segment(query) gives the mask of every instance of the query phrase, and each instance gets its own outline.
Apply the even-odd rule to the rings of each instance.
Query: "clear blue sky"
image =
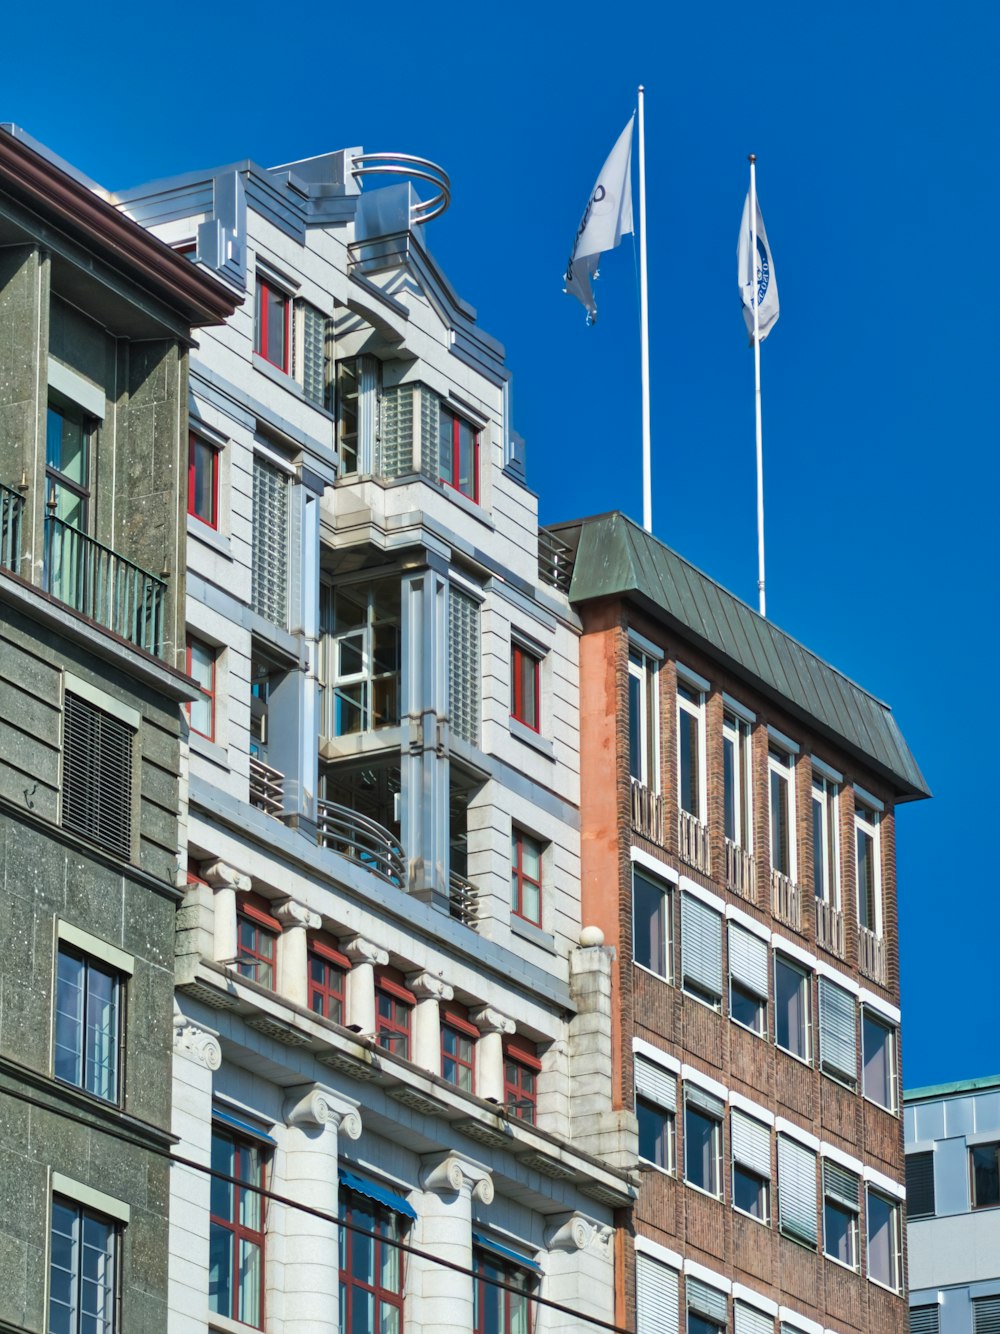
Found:
[[[641,520],[638,300],[631,242],[604,262],[595,329],[560,285],[570,243],[592,182],[634,106],[636,84],[646,84],[655,534],[753,604],[756,594],[753,372],[735,289],[735,246],[750,150],[758,155],[758,185],[781,293],[781,320],[763,348],[768,607],[772,619],[891,704],[936,796],[900,811],[898,833],[904,1013],[904,1079],[909,1086],[998,1072],[996,875],[987,868],[996,832],[987,736],[996,660],[997,262],[1000,7],[983,3],[898,3],[655,5],[470,5],[278,6],[250,2],[186,12],[136,4],[19,6],[6,15],[0,119],[13,119],[108,188],[249,157],[268,165],[351,145],[430,156],[452,174],[453,208],[429,229],[428,242],[456,287],[505,346],[514,372],[514,424],[527,439],[529,476],[546,522],[619,507]]]

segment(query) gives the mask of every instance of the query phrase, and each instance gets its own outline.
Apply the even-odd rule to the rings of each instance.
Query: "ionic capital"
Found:
[[[354,1141],[360,1137],[362,1125],[357,1103],[319,1084],[306,1084],[289,1089],[283,1107],[283,1119],[289,1127],[307,1127],[330,1128],[340,1131]]]
[[[173,1018],[173,1044],[174,1050],[213,1072],[219,1069],[222,1063],[222,1050],[217,1036],[210,1031],[199,1027],[188,1019],[183,1013],[175,1012]]]
[[[237,870],[225,862],[219,860],[206,867],[202,867],[202,877],[214,890],[225,889],[231,889],[238,892],[249,892],[252,887],[252,881],[250,876]]]
[[[313,930],[319,930],[322,925],[322,920],[319,914],[312,911],[305,906],[291,899],[287,899],[272,910],[274,915],[286,930],[297,928]]]
[[[471,1020],[480,1030],[483,1034],[498,1033],[507,1036],[514,1034],[516,1030],[515,1022],[509,1017],[490,1006],[485,1006],[471,1014]]]
[[[342,944],[343,953],[356,965],[368,964],[374,966],[385,966],[389,960],[389,956],[386,950],[360,936],[355,936]]]
[[[493,1202],[494,1188],[489,1169],[482,1164],[452,1152],[425,1160],[421,1173],[421,1183],[423,1188],[439,1194],[459,1193],[466,1191],[474,1198],[487,1205]]]
[[[406,984],[418,1000],[435,1000],[449,1002],[454,998],[453,988],[437,975],[427,972],[420,972],[407,975]]]
[[[592,1219],[578,1211],[574,1211],[553,1217],[544,1235],[545,1244],[548,1249],[568,1252],[584,1250],[594,1242],[602,1240],[605,1228]]]

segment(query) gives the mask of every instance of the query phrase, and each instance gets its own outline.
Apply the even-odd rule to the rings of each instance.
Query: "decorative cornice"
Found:
[[[287,899],[272,910],[273,914],[282,924],[284,928],[290,929],[300,928],[314,930],[319,930],[323,924],[320,915],[292,899]]]
[[[483,1034],[498,1033],[508,1036],[514,1034],[516,1030],[515,1022],[509,1017],[488,1005],[470,1014],[470,1018]]]
[[[173,1018],[173,1049],[213,1072],[219,1069],[222,1063],[222,1050],[217,1036],[210,1031],[199,1027],[189,1020],[183,1013],[175,1012]]]
[[[340,945],[344,954],[356,965],[368,964],[374,966],[385,966],[389,960],[388,952],[374,943],[360,936],[355,936]]]
[[[406,977],[406,985],[413,993],[418,1000],[434,1000],[448,1002],[454,998],[454,989],[439,976],[425,971],[411,974]]]
[[[201,877],[215,890],[226,888],[239,892],[249,892],[252,887],[252,881],[250,876],[233,868],[227,863],[220,860],[201,868]]]
[[[425,1160],[420,1179],[423,1189],[440,1194],[468,1192],[472,1197],[487,1205],[492,1203],[494,1196],[494,1188],[490,1172],[484,1165],[453,1152]]]
[[[344,1133],[350,1140],[358,1140],[362,1131],[362,1123],[357,1104],[319,1084],[309,1084],[290,1088],[283,1106],[284,1122],[291,1127],[308,1127],[329,1128]]]

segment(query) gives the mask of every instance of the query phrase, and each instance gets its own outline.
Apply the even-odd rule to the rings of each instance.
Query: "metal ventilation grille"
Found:
[[[935,1212],[934,1151],[906,1154],[906,1194],[907,1214],[909,1219],[934,1216]]]
[[[938,1334],[939,1328],[939,1306],[934,1304],[912,1307],[909,1311],[909,1324],[910,1334]],[[976,1329],[976,1334],[983,1334],[977,1322]],[[973,1302],[974,1311],[978,1307],[979,1303]]]
[[[1000,1297],[994,1297],[977,1298],[973,1300],[974,1334],[1000,1334]]]
[[[283,628],[287,628],[288,598],[288,477],[282,470],[259,455],[254,457],[253,496],[253,542],[252,605],[254,611]]]
[[[68,691],[64,698],[62,824],[125,859],[131,858],[133,838],[133,782],[134,730],[123,722]]]
[[[475,745],[478,740],[480,681],[479,609],[476,601],[452,584],[449,590],[449,708],[452,733]]]

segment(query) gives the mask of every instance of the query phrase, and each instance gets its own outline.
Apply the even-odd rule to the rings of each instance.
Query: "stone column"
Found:
[[[452,1000],[454,995],[453,989],[438,976],[424,972],[407,976],[406,985],[414,994],[417,1000],[413,1017],[413,1042],[412,1061],[433,1073],[440,1075],[441,1071],[440,1045],[441,1041],[440,1003]]]
[[[369,1036],[374,1035],[376,1024],[374,977],[374,967],[388,964],[388,951],[357,935],[342,945],[343,951],[353,964],[346,980],[346,1020],[348,1025]]]
[[[286,1129],[282,1137],[283,1152],[276,1155],[275,1190],[334,1219],[338,1213],[338,1132],[358,1140],[362,1127],[357,1103],[315,1083],[289,1088],[283,1110]],[[339,1273],[338,1232],[336,1223],[301,1210],[281,1207],[281,1217],[284,1247],[284,1262],[281,1275],[284,1334],[338,1334]]]
[[[575,1314],[571,1315],[540,1306],[535,1326],[536,1334],[576,1334],[581,1325],[581,1317],[591,1316],[609,1323],[614,1321],[615,1299],[614,1277],[613,1228],[599,1223],[578,1211],[553,1217],[545,1234],[546,1253],[540,1257],[546,1277],[544,1288],[546,1296],[572,1309]]]
[[[277,945],[277,992],[289,1001],[304,1008],[308,1008],[308,949],[307,930],[320,930],[322,917],[289,898],[274,910],[274,916],[281,922],[283,930]]]
[[[469,1016],[480,1030],[481,1037],[477,1045],[476,1070],[477,1092],[480,1097],[503,1104],[505,1100],[503,1037],[514,1034],[516,1025],[512,1019],[487,1005]]]
[[[236,898],[238,893],[251,891],[252,885],[250,876],[235,869],[222,861],[218,861],[202,869],[202,878],[213,888],[214,904],[214,959],[218,962],[228,962],[234,960],[237,954]]]
[[[419,1217],[414,1229],[414,1244],[432,1256],[472,1270],[472,1201],[474,1197],[487,1205],[492,1202],[494,1191],[489,1171],[484,1165],[455,1152],[424,1158],[421,1173],[422,1196],[417,1208]],[[427,1334],[467,1334],[472,1327],[473,1309],[473,1280],[470,1273],[453,1270],[415,1256],[410,1256],[411,1291],[420,1293],[419,1326]]]

